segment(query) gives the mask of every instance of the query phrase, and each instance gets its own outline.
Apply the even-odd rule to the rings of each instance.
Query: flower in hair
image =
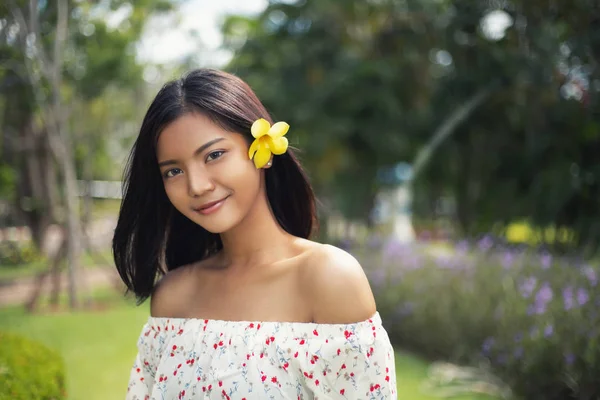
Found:
[[[251,133],[255,139],[248,150],[249,158],[253,160],[256,168],[262,168],[270,161],[271,154],[280,155],[286,152],[288,147],[288,140],[284,136],[287,132],[290,126],[285,122],[277,122],[272,127],[267,120],[260,118],[254,122],[251,128]]]

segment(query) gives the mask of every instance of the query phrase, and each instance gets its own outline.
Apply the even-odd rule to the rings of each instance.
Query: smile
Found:
[[[194,211],[204,215],[212,214],[213,213],[220,209],[225,202],[228,198],[230,196],[228,196],[224,198],[215,202],[208,203],[198,208],[195,208]]]

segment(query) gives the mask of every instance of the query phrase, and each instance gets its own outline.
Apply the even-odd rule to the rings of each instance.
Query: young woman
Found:
[[[138,340],[138,353],[128,384],[127,399],[396,399],[396,382],[393,350],[378,314],[369,284],[358,261],[341,249],[309,241],[315,222],[315,202],[312,189],[285,136],[289,127],[285,122],[274,123],[249,86],[237,77],[220,71],[201,69],[163,86],[148,109],[128,163],[123,200],[113,242],[114,259],[122,280],[141,302],[151,297],[151,314]]]

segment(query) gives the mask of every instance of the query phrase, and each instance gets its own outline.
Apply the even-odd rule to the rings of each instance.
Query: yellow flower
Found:
[[[287,132],[290,126],[285,122],[277,122],[272,127],[267,120],[262,118],[255,121],[251,128],[251,133],[255,139],[248,150],[249,158],[253,160],[256,168],[261,168],[265,166],[271,158],[271,154],[279,155],[287,152],[288,140],[284,136]]]

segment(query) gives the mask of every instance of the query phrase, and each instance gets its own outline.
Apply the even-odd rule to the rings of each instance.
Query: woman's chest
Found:
[[[297,280],[290,273],[268,279],[257,277],[229,279],[218,275],[206,277],[201,288],[195,292],[189,308],[189,317],[222,320],[240,321],[240,320],[298,322],[310,322],[312,317],[310,307]]]

